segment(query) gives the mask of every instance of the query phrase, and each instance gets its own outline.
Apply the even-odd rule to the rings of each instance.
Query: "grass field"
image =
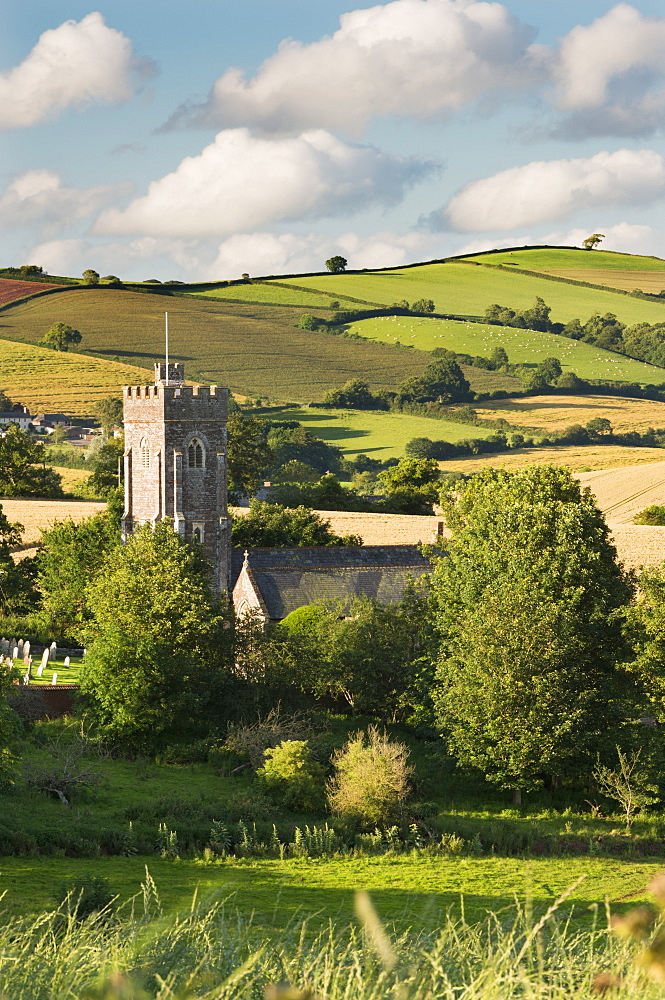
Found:
[[[406,443],[414,437],[425,437],[453,442],[475,437],[485,438],[493,434],[492,430],[472,425],[403,414],[377,411],[331,410],[300,408],[282,410],[265,415],[271,419],[282,420],[298,420],[317,437],[341,447],[347,457],[363,453],[382,460],[403,457]]]
[[[23,343],[0,339],[0,387],[12,400],[26,404],[34,415],[39,412],[64,412],[74,415],[88,415],[96,401],[112,394],[118,395],[122,386],[146,381],[146,372],[133,366],[73,353],[58,352]]]
[[[352,324],[349,329],[367,339],[389,343],[397,341],[423,351],[431,351],[438,347],[472,355],[488,356],[495,347],[502,346],[507,351],[510,362],[535,365],[547,357],[558,357],[565,371],[573,371],[582,378],[619,380],[658,384],[665,382],[665,369],[660,368],[554,334],[523,330],[494,325],[403,316],[368,318]]]
[[[3,858],[0,870],[0,893],[5,892],[3,907],[9,914],[36,912],[53,905],[52,898],[60,883],[90,871],[108,878],[113,890],[124,900],[139,892],[148,866],[167,912],[188,907],[195,887],[200,896],[213,895],[228,899],[240,913],[261,928],[281,929],[291,920],[308,917],[314,927],[324,926],[329,919],[340,925],[352,922],[354,891],[368,889],[380,915],[400,929],[435,930],[447,909],[472,921],[482,920],[488,911],[508,909],[516,898],[528,897],[539,913],[580,876],[585,878],[570,898],[578,917],[604,901],[633,904],[648,897],[644,886],[663,869],[663,861],[634,862],[603,858],[523,859],[491,857],[477,858],[413,858],[404,856],[349,859],[230,860],[207,865],[187,860],[170,861],[154,855],[129,858],[116,857],[99,859]]]
[[[351,378],[364,378],[376,389],[391,389],[408,376],[420,373],[431,359],[422,353],[395,351],[384,345],[310,333],[295,328],[303,308],[272,307],[264,304],[236,305],[208,299],[188,297],[169,298],[155,294],[106,289],[46,296],[0,311],[0,337],[34,344],[55,321],[63,320],[83,333],[83,349],[152,371],[153,360],[164,355],[164,312],[168,309],[172,359],[185,362],[186,377],[199,382],[223,384],[240,393],[262,396],[277,400],[305,402],[318,399]],[[77,405],[85,405],[85,396]]]
[[[587,271],[585,280],[592,281],[596,280],[587,272],[599,270],[604,271],[661,273],[665,280],[665,259],[601,250],[587,251],[580,248],[552,248],[539,249],[522,249],[515,251],[502,251],[494,253],[482,253],[468,259],[483,263],[508,265],[534,270],[548,271],[561,268]]]
[[[315,308],[319,314],[322,310],[328,319],[335,315],[330,303],[335,297],[315,291],[305,291],[289,286],[282,286],[277,283],[256,283],[222,287],[208,291],[188,293],[198,298],[207,298],[248,303],[265,303],[282,306],[291,306],[305,310]],[[358,308],[358,304],[339,297],[341,308]]]
[[[70,658],[71,662],[69,667],[64,667],[64,657],[49,661],[48,665],[45,667],[41,677],[36,676],[40,661],[40,657],[33,657],[32,674],[31,685],[42,686],[52,684],[53,674],[57,673],[57,684],[69,684],[78,683],[79,677],[79,670],[81,662],[81,658]]]
[[[55,471],[62,476],[62,486],[64,491],[68,492],[72,491],[74,487],[83,481],[90,474],[88,470],[65,467],[53,466]]]
[[[477,316],[483,316],[487,307],[495,303],[521,309],[531,306],[536,296],[541,296],[552,309],[552,320],[564,322],[576,317],[584,321],[594,313],[614,312],[624,323],[632,324],[642,321],[656,322],[665,321],[665,303],[645,301],[612,292],[581,287],[519,273],[518,268],[489,269],[472,262],[450,261],[391,271],[326,275],[294,279],[292,284],[388,305],[401,298],[410,302],[422,298],[433,299],[437,312]],[[486,259],[494,263],[493,254]]]
[[[632,430],[643,432],[648,428],[665,428],[665,402],[604,396],[543,395],[511,400],[501,400],[479,403],[473,407],[481,418],[504,419],[511,423],[536,428],[548,434],[560,431],[572,423],[584,425],[591,420],[598,417],[609,419],[614,430],[620,432]]]

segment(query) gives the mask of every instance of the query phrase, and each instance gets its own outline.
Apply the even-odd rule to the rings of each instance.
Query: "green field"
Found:
[[[632,324],[642,321],[665,322],[665,303],[647,301],[614,292],[587,288],[565,282],[552,281],[507,269],[496,270],[483,267],[476,263],[451,261],[389,271],[324,275],[312,277],[299,277],[294,284],[339,295],[347,295],[388,305],[403,298],[410,302],[422,298],[433,299],[436,312],[461,315],[483,316],[488,305],[496,303],[518,309],[531,306],[536,296],[542,297],[551,308],[553,321],[566,322],[576,317],[584,321],[595,313],[614,312],[623,323]]]
[[[377,411],[343,410],[329,410],[300,408],[271,412],[264,415],[269,419],[282,420],[297,420],[314,435],[343,449],[347,458],[362,453],[381,460],[403,457],[406,443],[414,437],[424,437],[456,443],[464,439],[489,437],[494,431],[482,427],[425,417]]]
[[[603,379],[659,384],[665,381],[665,369],[657,367],[557,335],[484,324],[404,316],[392,316],[363,320],[350,325],[351,330],[368,339],[391,343],[398,341],[424,351],[431,351],[438,347],[473,355],[488,356],[495,346],[503,346],[507,352],[511,363],[535,364],[547,357],[559,357],[564,370],[573,371],[582,378]]]
[[[648,897],[644,886],[662,870],[662,861],[638,862],[604,858],[527,859],[490,857],[462,858],[393,856],[327,859],[234,859],[205,864],[192,860],[170,860],[154,855],[89,859],[39,857],[3,858],[0,869],[0,893],[6,892],[2,907],[11,914],[37,912],[53,905],[53,895],[60,883],[89,872],[106,877],[122,901],[138,893],[147,867],[155,881],[165,910],[186,909],[196,888],[199,896],[213,895],[224,898],[260,928],[282,929],[289,920],[308,918],[315,927],[332,920],[342,926],[353,921],[353,893],[360,888],[370,892],[379,914],[402,929],[435,930],[447,909],[472,921],[482,920],[487,912],[508,909],[516,898],[529,898],[539,913],[580,876],[585,878],[570,898],[579,917],[595,904],[629,899],[631,904]]]
[[[39,657],[33,657],[33,663],[32,667],[33,673],[31,684],[40,685],[51,685],[54,672],[57,674],[57,684],[67,684],[78,683],[81,658],[72,657],[69,668],[65,668],[63,656],[54,660],[50,660],[47,666],[45,667],[41,678],[37,676],[37,670],[39,666]]]
[[[467,259],[489,264],[516,266],[534,270],[547,270],[561,268],[569,269],[574,268],[594,270],[647,271],[662,272],[665,278],[665,260],[655,257],[643,256],[600,250],[588,251],[577,248],[546,248],[544,249],[522,249],[515,251],[484,253],[476,255]],[[593,281],[593,277],[589,276],[589,280]]]
[[[171,353],[173,360],[185,362],[186,376],[192,380],[229,386],[232,390],[245,395],[258,395],[276,400],[305,402],[319,399],[351,378],[365,378],[375,390],[392,389],[403,379],[421,373],[431,358],[417,352],[395,351],[383,345],[308,332],[295,328],[304,309],[262,304],[244,305],[193,297],[168,297],[157,294],[108,289],[88,291],[84,296],[71,291],[42,297],[0,311],[0,337],[34,345],[55,321],[67,322],[83,333],[82,349],[149,370],[151,381],[153,361],[164,354],[164,311],[169,313]],[[81,386],[79,406],[89,402],[86,384]],[[68,355],[80,364],[85,363],[79,355]],[[10,378],[5,379],[5,386],[9,392]]]
[[[334,315],[335,310],[331,309],[330,304],[334,297],[318,292],[303,291],[294,287],[282,286],[276,283],[265,283],[264,282],[223,287],[207,291],[189,293],[198,298],[209,298],[246,303],[262,303],[306,309],[315,309],[319,312],[323,310],[328,318]],[[358,304],[340,298],[341,308],[358,308]]]

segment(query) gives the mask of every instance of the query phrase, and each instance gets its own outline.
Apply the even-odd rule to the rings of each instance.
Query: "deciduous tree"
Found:
[[[361,537],[352,535],[341,537],[331,531],[329,523],[312,510],[305,507],[289,508],[276,504],[252,500],[247,514],[233,517],[232,544],[238,547],[267,547],[284,546],[288,547],[362,545]]]
[[[621,700],[627,689],[620,661],[629,655],[622,627],[622,612],[634,589],[618,564],[605,522],[591,497],[565,469],[533,466],[515,474],[490,470],[443,493],[441,500],[452,541],[445,543],[447,557],[438,561],[433,583],[435,618],[442,638],[435,696],[439,721],[448,734],[449,745],[461,762],[479,767],[493,783],[516,791],[536,787],[544,776],[587,768],[611,731],[614,742],[625,720]]]
[[[86,593],[92,619],[86,631],[87,655],[81,675],[81,689],[86,698],[86,712],[114,738],[139,746],[150,742],[164,732],[200,728],[207,709],[220,701],[228,667],[224,651],[228,645],[224,629],[225,619],[208,586],[208,567],[198,552],[182,540],[167,521],[139,528],[124,545],[112,549]]]
[[[43,338],[37,342],[39,346],[49,348],[57,351],[68,352],[70,345],[78,345],[82,339],[82,334],[70,326],[62,322],[54,323]]]
[[[345,271],[347,266],[347,261],[343,256],[337,255],[326,260],[326,266],[329,271],[335,273],[339,273]]]
[[[46,458],[44,446],[40,443],[33,441],[28,433],[14,424],[10,424],[0,442],[0,495],[8,497],[25,496],[55,498],[62,496],[62,477],[44,464]]]

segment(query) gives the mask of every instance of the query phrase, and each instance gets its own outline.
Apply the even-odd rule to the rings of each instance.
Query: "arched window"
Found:
[[[205,452],[202,444],[199,439],[193,439],[188,448],[188,468],[205,468]]]
[[[144,468],[148,468],[150,465],[150,451],[148,443],[146,439],[142,439],[140,447],[141,455],[141,463]]]
[[[193,538],[199,543],[201,543],[201,529],[198,527],[196,527],[193,532]]]

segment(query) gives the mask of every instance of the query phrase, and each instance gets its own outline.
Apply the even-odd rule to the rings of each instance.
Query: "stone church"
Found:
[[[325,599],[349,599],[362,595],[387,603],[399,602],[409,581],[430,571],[430,564],[416,545],[340,547],[258,548],[243,551],[231,548],[231,522],[228,511],[227,482],[227,434],[228,388],[186,385],[183,364],[157,362],[153,385],[123,388],[125,507],[122,522],[123,541],[138,526],[168,518],[186,541],[198,540],[213,570],[213,587],[217,593],[229,592],[239,613],[254,611],[271,620],[280,620],[298,607]]]

